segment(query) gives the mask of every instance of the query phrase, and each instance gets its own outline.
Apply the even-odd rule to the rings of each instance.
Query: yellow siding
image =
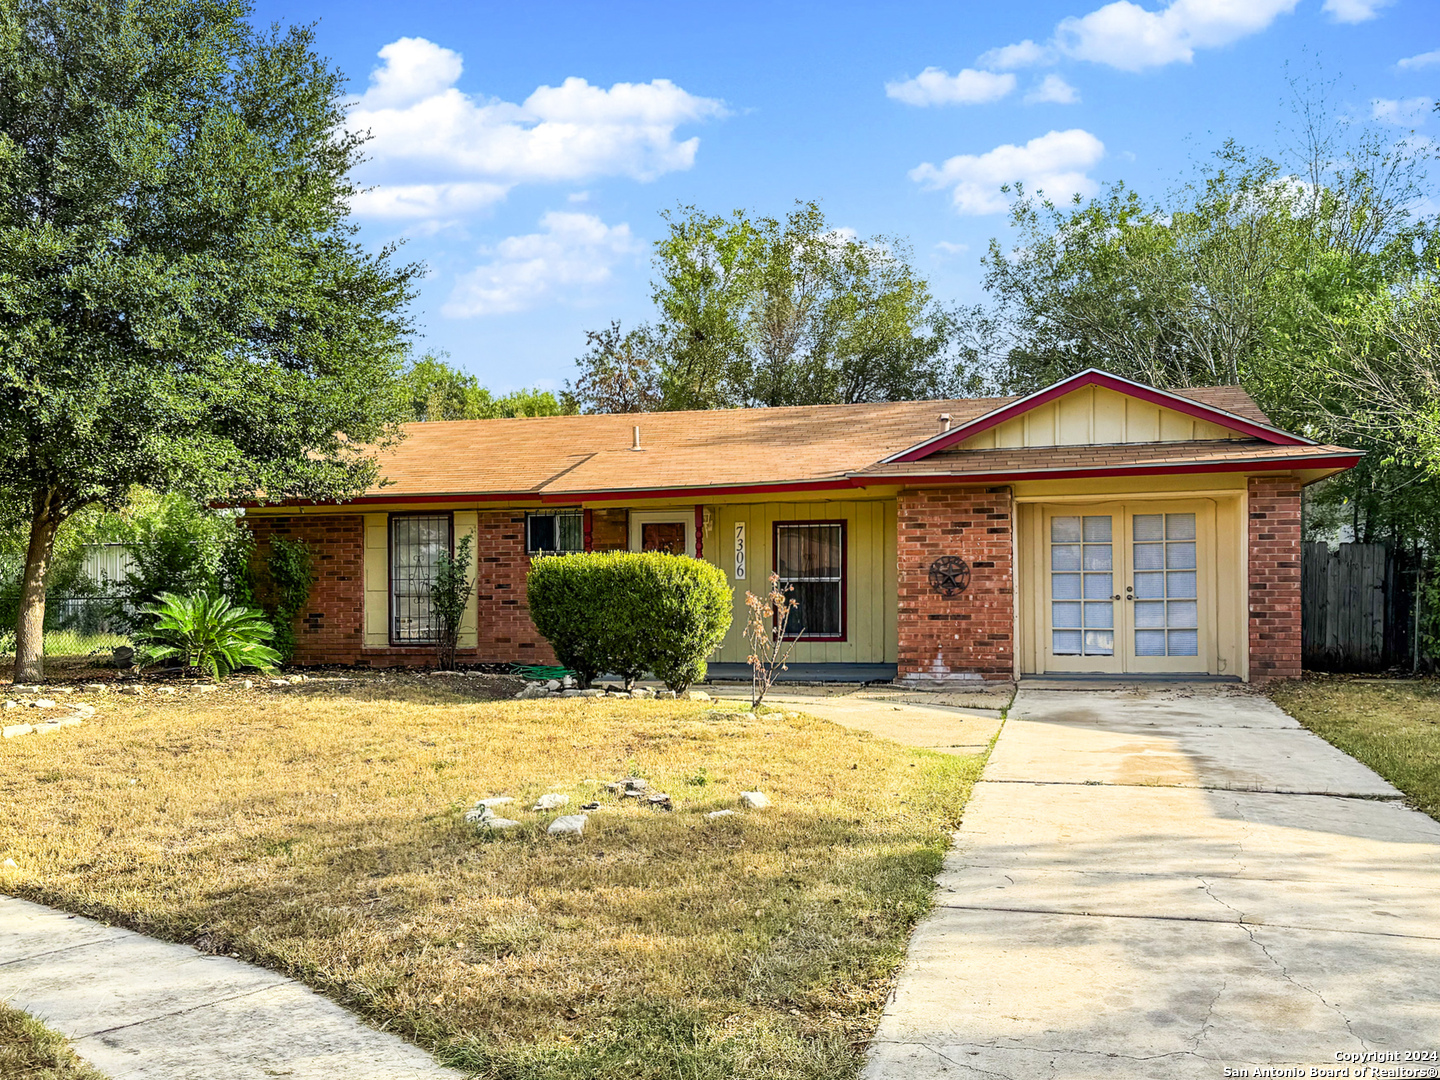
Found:
[[[477,592],[472,589],[469,596],[457,637],[457,648],[474,648],[477,644]],[[453,541],[457,546],[463,537],[468,535],[475,538],[478,532],[478,513],[473,511],[458,511],[453,514]],[[480,556],[475,550],[477,539],[472,539],[472,559],[470,572],[473,577]]]
[[[388,515],[384,513],[364,514],[364,647],[383,648],[389,644],[388,620],[389,614],[388,583]]]
[[[896,507],[892,500],[836,502],[742,504],[713,506],[714,529],[705,539],[704,558],[724,570],[735,592],[732,627],[712,661],[744,663],[749,650],[742,633],[747,615],[745,592],[760,594],[767,588],[768,575],[773,569],[773,526],[776,521],[839,520],[846,521],[846,640],[842,642],[801,642],[790,657],[796,663],[895,663],[897,654]],[[734,580],[734,534],[736,522],[745,522],[749,554],[746,580]]]
[[[1084,387],[961,442],[962,449],[979,449],[1234,439],[1246,437],[1224,427],[1100,387]]]

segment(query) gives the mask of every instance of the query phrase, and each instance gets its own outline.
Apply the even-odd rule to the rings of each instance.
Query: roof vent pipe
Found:
[[[951,427],[951,415],[948,413],[940,413],[939,418],[942,433],[943,432],[949,431]]]
[[[633,429],[633,444],[631,448],[632,451],[640,451],[643,449],[641,445],[640,429],[640,425],[635,425]]]

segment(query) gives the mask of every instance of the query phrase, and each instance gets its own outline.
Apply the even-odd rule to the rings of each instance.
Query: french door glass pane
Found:
[[[1114,563],[1112,518],[1108,515],[1065,515],[1050,518],[1050,536],[1052,651],[1055,655],[1114,655],[1113,573]]]
[[[438,626],[431,600],[431,588],[441,553],[449,554],[451,520],[448,514],[433,516],[398,516],[391,518],[391,609],[392,615],[391,638],[398,643],[427,643],[437,640]]]
[[[1196,516],[1191,514],[1147,514],[1134,516],[1132,537],[1135,635],[1136,656],[1198,656],[1198,632]]]

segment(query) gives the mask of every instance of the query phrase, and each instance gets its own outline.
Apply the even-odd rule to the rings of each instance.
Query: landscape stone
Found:
[[[142,693],[142,689],[139,684],[129,683],[118,688],[119,693],[130,695],[138,695]]]
[[[547,793],[539,798],[532,809],[536,811],[547,811],[567,805],[569,801],[568,795],[557,793]]]
[[[31,733],[35,728],[29,724],[19,724],[3,727],[3,738],[9,738]]]
[[[698,690],[687,690],[683,696],[685,700],[696,701],[711,701],[712,697],[707,692]]]
[[[0,865],[6,868],[18,868],[18,863],[12,858],[7,858]]]
[[[561,691],[565,688],[563,683],[559,680],[552,680],[544,684],[544,689],[552,693]]]
[[[11,691],[18,694],[39,693],[42,688],[40,685],[30,684],[15,684],[11,686]]]
[[[494,812],[490,807],[481,805],[474,808],[468,811],[463,815],[466,822],[483,822],[496,816]]]
[[[652,699],[656,696],[654,690],[645,687],[641,687],[630,691],[630,697],[636,699]]]
[[[730,809],[723,809],[710,812],[705,815],[708,819],[713,820],[728,816],[737,816],[737,811]]]
[[[578,696],[592,698],[604,696],[604,691],[597,688],[591,688],[577,691]]]
[[[740,792],[740,803],[747,808],[754,809],[762,809],[772,805],[767,796],[758,791]]]
[[[585,814],[559,816],[547,827],[547,833],[554,835],[582,835],[587,819]]]
[[[477,824],[478,828],[490,830],[504,830],[514,828],[521,824],[516,820],[503,818],[496,816],[481,819]]]
[[[571,688],[566,688],[560,692],[560,697],[572,698],[582,696],[582,691]]]
[[[528,700],[546,697],[548,693],[544,685],[537,683],[527,683],[521,690],[514,695],[515,699],[522,700]]]
[[[82,691],[93,693],[97,692],[102,693],[106,692],[108,689],[107,685],[102,683],[86,683],[81,686]]]
[[[97,711],[95,707],[84,703],[77,703],[72,706],[77,715],[85,717],[93,716]]]
[[[673,808],[671,797],[666,793],[650,793],[647,798],[648,805],[655,809],[666,811],[671,811]]]
[[[203,693],[208,693],[218,690],[218,686],[214,684],[196,684],[193,688],[196,692]]]
[[[244,680],[240,683],[242,688],[248,690],[253,688],[254,684],[251,680]]]
[[[269,680],[269,685],[272,687],[284,687],[290,685],[289,680],[285,678],[273,678]]]
[[[20,702],[13,700],[5,700],[0,707],[6,709],[16,708],[20,706]]]
[[[40,698],[30,703],[32,707],[39,709],[47,709],[56,707],[56,703],[53,699]]]

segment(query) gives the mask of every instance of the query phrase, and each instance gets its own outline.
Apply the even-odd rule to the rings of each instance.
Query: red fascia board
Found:
[[[1262,459],[1208,463],[1142,465],[1082,468],[1063,470],[1022,470],[987,473],[893,475],[876,476],[874,487],[892,484],[911,485],[1000,483],[1028,480],[1044,480],[1143,475],[1193,474],[1228,472],[1292,471],[1296,469],[1332,468],[1341,470],[1353,467],[1363,454],[1306,458]]]
[[[1096,385],[1219,425],[1277,445],[1307,445],[1309,441],[1183,397],[1166,393],[1098,371],[1087,371],[960,426],[945,435],[886,460],[897,462],[921,460],[1000,424],[1084,387]]]
[[[621,501],[634,499],[689,498],[720,495],[819,491],[854,488],[867,486],[864,480],[856,477],[843,477],[824,480],[784,482],[765,484],[610,490],[544,493],[540,496],[543,503],[573,503],[607,501]]]
[[[292,509],[308,507],[331,507],[403,503],[408,504],[425,504],[537,500],[540,496],[537,492],[499,493],[463,493],[409,495],[403,494],[358,496],[348,500],[334,501],[295,500],[276,503],[247,502],[231,504],[214,503],[211,508],[272,509]]]

